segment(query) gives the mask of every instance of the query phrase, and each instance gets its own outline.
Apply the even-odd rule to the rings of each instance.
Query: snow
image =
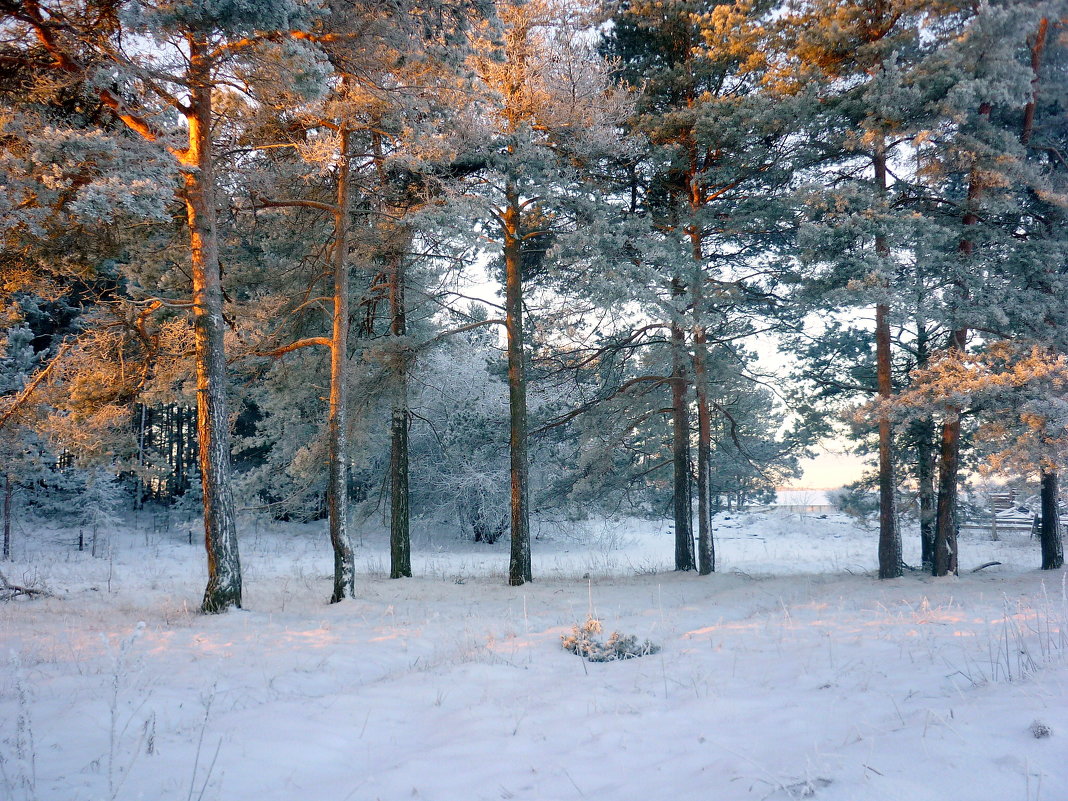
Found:
[[[63,801],[102,799],[345,799],[639,799],[998,800],[1064,799],[1068,783],[1064,741],[1068,734],[1065,571],[1039,572],[1038,543],[1015,533],[993,543],[978,533],[961,535],[962,576],[936,579],[915,572],[892,582],[874,579],[876,536],[838,515],[739,514],[717,517],[718,574],[708,577],[670,572],[672,537],[668,524],[643,521],[540,524],[533,550],[535,583],[506,587],[508,542],[475,545],[433,529],[417,532],[413,546],[414,579],[388,580],[384,535],[365,533],[358,549],[357,598],[329,606],[331,559],[325,525],[241,525],[246,609],[212,617],[195,614],[205,580],[203,548],[188,545],[185,531],[153,532],[148,517],[112,535],[110,556],[96,559],[71,547],[77,532],[32,528],[16,537],[16,562],[2,566],[9,579],[50,589],[59,597],[0,603],[0,645],[12,658],[0,677],[0,798]],[[656,655],[609,663],[588,663],[562,649],[561,637],[592,612],[605,626],[661,645]],[[906,533],[906,562],[916,564],[917,535]],[[1033,736],[1034,721],[1053,730],[1050,737]],[[974,573],[970,569],[992,560],[1003,563]]]
[[[831,504],[828,498],[828,489],[778,488],[776,492],[776,504],[790,506],[826,506]]]

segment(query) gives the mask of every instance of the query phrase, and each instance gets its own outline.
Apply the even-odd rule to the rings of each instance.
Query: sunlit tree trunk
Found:
[[[961,424],[960,420],[961,408],[952,406],[947,411],[942,427],[938,466],[938,490],[934,546],[933,575],[942,576],[958,573],[957,532],[957,503]],[[962,355],[965,343],[966,330],[959,329],[953,333],[952,348],[957,354]]]
[[[522,310],[522,245],[520,224],[521,212],[520,198],[514,184],[509,183],[505,192],[505,205],[501,213],[506,279],[505,307],[506,316],[510,423],[511,545],[509,572],[509,585],[518,586],[532,580],[528,501],[528,466],[526,386],[524,364],[524,338]]]
[[[337,199],[333,212],[335,221],[332,252],[333,298],[332,332],[330,343],[331,366],[328,423],[328,501],[330,536],[334,557],[334,581],[330,601],[334,603],[354,596],[355,574],[354,557],[348,529],[347,432],[347,375],[349,312],[349,279],[348,272],[350,171],[348,130],[342,125],[339,132],[339,157],[337,163]]]
[[[933,575],[940,576],[958,572],[957,545],[957,505],[961,426],[961,408],[951,406],[947,411],[942,430],[939,464],[939,489],[935,538],[935,553]],[[974,167],[968,180],[967,209],[961,221],[966,228],[975,225],[979,220],[977,208],[983,193],[981,172]],[[950,347],[959,357],[964,354],[968,333],[967,328],[962,327],[953,331]],[[958,250],[963,261],[968,261],[974,253],[974,242],[966,234],[961,240]],[[983,102],[979,108],[979,116],[989,119],[992,109],[991,103]]]
[[[189,145],[179,156],[183,181],[182,197],[186,207],[191,244],[191,262],[196,373],[199,453],[203,493],[204,524],[209,576],[202,604],[203,611],[211,613],[241,606],[242,586],[231,479],[230,435],[226,391],[225,328],[216,221],[211,133],[212,111],[212,86],[208,45],[194,36],[188,36],[190,92],[187,119]]]

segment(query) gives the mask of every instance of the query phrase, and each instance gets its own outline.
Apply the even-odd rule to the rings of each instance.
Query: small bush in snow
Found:
[[[1031,724],[1029,728],[1032,735],[1037,739],[1049,738],[1053,733],[1052,728],[1047,724],[1036,719]]]
[[[565,649],[592,662],[608,662],[654,654],[660,651],[660,647],[647,640],[639,644],[635,635],[623,635],[618,632],[613,632],[605,643],[593,636],[602,632],[602,623],[591,615],[582,626],[575,625],[570,634],[562,636],[562,644]]]

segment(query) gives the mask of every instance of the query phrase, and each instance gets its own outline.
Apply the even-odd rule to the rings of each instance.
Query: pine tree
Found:
[[[633,126],[649,140],[649,155],[638,171],[643,175],[640,204],[665,245],[655,256],[664,272],[662,306],[670,325],[674,505],[676,569],[712,573],[710,470],[713,405],[710,398],[714,352],[740,339],[773,284],[782,248],[792,235],[787,194],[791,174],[804,157],[795,146],[804,141],[793,135],[805,104],[776,87],[770,61],[772,5],[673,0],[669,2],[624,2],[615,14],[605,51],[620,59],[621,77],[641,90]],[[697,425],[698,560],[693,549],[690,473],[690,402],[687,395],[691,384],[695,393]],[[762,266],[751,256],[762,253]]]
[[[101,85],[97,97],[125,126],[148,142],[157,143],[174,157],[182,180],[179,196],[185,206],[188,228],[197,378],[198,435],[209,577],[201,609],[213,614],[241,604],[241,575],[230,473],[230,443],[223,334],[225,329],[217,209],[217,184],[212,127],[216,120],[213,95],[222,69],[240,62],[250,66],[264,51],[278,55],[283,50],[275,43],[285,37],[291,44],[286,51],[295,61],[314,62],[313,53],[297,44],[309,38],[311,19],[307,8],[293,0],[278,0],[249,4],[225,3],[205,8],[199,3],[140,4],[130,15],[108,19],[111,24],[104,30],[85,27],[84,19],[90,16],[79,2],[44,3],[33,0],[18,4],[12,15],[32,33],[51,59],[50,69],[79,81],[89,80],[97,63],[119,70],[128,83],[120,90]],[[128,55],[115,35],[119,32],[150,37],[158,45]],[[169,135],[157,122],[157,103],[184,120],[184,134]],[[86,62],[70,31],[76,34],[94,62]]]
[[[620,105],[608,81],[606,67],[582,38],[583,14],[556,0],[502,1],[496,6],[503,40],[499,46],[493,43],[488,27],[476,48],[475,69],[486,91],[492,127],[484,131],[483,157],[493,177],[486,183],[495,190],[490,215],[504,276],[510,419],[511,550],[508,583],[514,586],[532,581],[530,546],[528,401],[526,353],[527,335],[524,320],[524,276],[546,251],[545,242],[554,239],[556,225],[568,218],[552,207],[570,191],[584,194],[573,165],[585,163],[605,146],[605,136],[611,130]]]

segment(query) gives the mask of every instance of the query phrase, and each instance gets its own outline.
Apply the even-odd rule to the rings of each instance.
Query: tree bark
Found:
[[[942,431],[939,465],[939,489],[935,538],[935,554],[933,574],[939,576],[957,572],[957,500],[961,427],[960,419],[962,410],[958,407],[951,407],[947,409]],[[966,229],[979,221],[977,208],[983,192],[981,173],[977,167],[973,167],[969,179],[967,198],[967,209],[961,220]],[[964,326],[953,331],[950,347],[962,355],[965,348],[968,330]],[[959,244],[958,251],[965,262],[973,256],[974,244],[969,235],[963,235]],[[989,118],[992,111],[992,105],[988,102],[982,102],[979,108],[979,116]]]
[[[878,552],[880,579],[898,578],[902,575],[902,547],[896,512],[896,489],[893,446],[893,431],[887,407],[893,394],[890,313],[889,305],[884,302],[876,305],[876,345],[878,394],[883,405],[879,417],[879,474],[880,528]],[[885,195],[888,187],[885,144],[880,134],[874,153],[874,168],[876,184],[881,200],[885,200]],[[877,235],[875,241],[876,253],[885,265],[889,260],[890,248],[884,235]],[[882,278],[882,285],[888,289],[890,279]]]
[[[391,526],[390,535],[391,557],[391,578],[412,577],[410,535],[408,426],[409,425],[407,361],[403,354],[397,353],[394,371],[395,395],[391,418]],[[404,253],[396,248],[390,253],[391,265],[390,299],[391,313],[391,333],[396,337],[405,337],[406,331],[405,284]]]
[[[961,425],[960,420],[961,408],[952,407],[947,410],[942,428],[938,467],[938,489],[932,574],[939,577],[958,573],[957,534],[957,502]],[[966,335],[966,329],[958,329],[953,333],[952,348],[959,354],[963,354]]]
[[[528,501],[528,465],[526,389],[524,363],[524,337],[522,311],[521,238],[520,223],[521,212],[520,199],[514,184],[508,183],[505,194],[505,206],[501,215],[506,276],[506,291],[505,295],[510,421],[511,543],[509,574],[509,585],[518,586],[532,580]]]
[[[230,438],[226,391],[223,302],[215,208],[211,131],[212,113],[210,61],[207,44],[194,36],[188,36],[190,91],[187,115],[189,146],[180,156],[183,184],[182,196],[186,206],[190,239],[197,392],[199,454],[203,494],[204,525],[209,577],[202,604],[203,612],[214,613],[241,606],[242,584],[230,474]]]
[[[902,562],[902,547],[896,513],[896,486],[893,453],[893,433],[888,411],[884,408],[880,413],[879,424],[879,471],[880,531],[878,552],[879,562],[879,579],[897,578],[903,575]],[[889,317],[889,305],[877,304],[876,311],[877,375],[880,400],[886,403],[892,397],[891,352]]]
[[[1041,474],[1041,497],[1042,519],[1040,530],[1040,539],[1042,559],[1041,569],[1046,570],[1060,569],[1064,564],[1063,544],[1060,528],[1058,501],[1058,472],[1051,470],[1043,470]]]
[[[696,568],[692,527],[692,505],[690,471],[690,427],[685,364],[685,336],[681,323],[674,319],[671,324],[672,372],[670,381],[672,398],[673,507],[675,535],[675,571],[688,571]],[[678,278],[672,280],[672,295],[677,297],[685,292]]]
[[[355,596],[355,576],[354,557],[348,530],[347,467],[347,372],[349,313],[349,281],[347,260],[349,245],[349,132],[343,125],[340,131],[339,156],[337,164],[337,197],[332,254],[333,280],[333,302],[332,331],[330,345],[331,375],[328,420],[329,459],[328,474],[328,502],[330,537],[334,558],[334,577],[331,604]]]
[[[3,547],[2,558],[6,561],[11,558],[11,511],[13,490],[10,473],[5,472],[4,481],[3,510]]]
[[[1032,136],[1037,102],[1039,83],[1040,79],[1039,74],[1048,34],[1049,22],[1048,17],[1044,17],[1039,20],[1039,25],[1030,47],[1032,74],[1033,72],[1031,98],[1025,106],[1020,138],[1021,144],[1029,145]]]
[[[695,331],[695,354],[694,361],[698,424],[698,571],[700,575],[709,575],[715,571],[715,547],[711,519],[710,486],[711,442],[711,419],[708,395],[706,349],[707,335],[703,326],[697,325]]]
[[[934,479],[936,459],[934,444],[935,422],[930,418],[925,418],[916,425],[917,473],[920,515],[919,521],[921,546],[921,560],[922,570],[933,571],[935,534],[937,511],[937,504]]]
[[[136,511],[142,510],[144,501],[144,478],[145,456],[145,438],[147,415],[146,405],[142,403],[137,404],[139,422],[138,431],[138,467],[135,486],[135,494],[133,508]]]
[[[703,320],[703,275],[702,266],[703,256],[700,235],[696,227],[691,227],[689,233],[695,267],[693,290],[694,385],[697,404],[698,438],[698,470],[696,491],[698,496],[698,574],[708,575],[715,571],[715,558],[709,493],[711,452],[711,418],[708,394],[707,333]],[[696,214],[698,208],[696,200],[691,210]]]
[[[919,520],[922,570],[932,571],[934,564],[934,543],[937,512],[936,508],[935,479],[936,454],[935,447],[935,424],[933,418],[925,417],[912,426],[917,457],[917,479],[920,511]],[[916,368],[923,369],[928,365],[930,356],[928,326],[921,310],[917,314]],[[921,302],[924,292],[921,280],[917,277],[917,305]]]

